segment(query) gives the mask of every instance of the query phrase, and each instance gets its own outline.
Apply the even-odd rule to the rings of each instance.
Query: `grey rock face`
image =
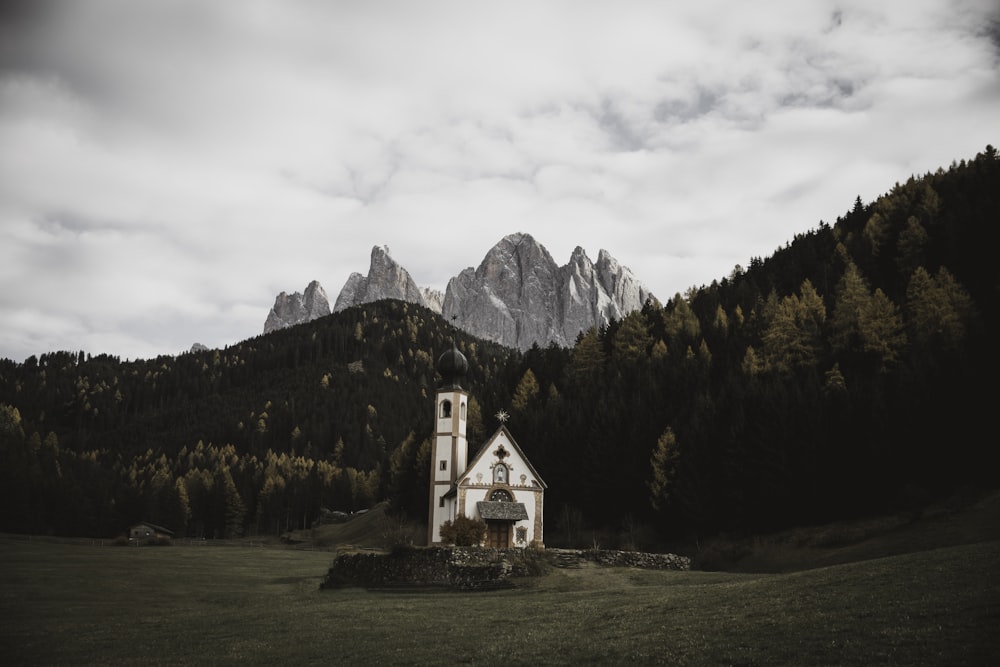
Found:
[[[388,298],[401,300],[422,305],[440,312],[440,307],[434,308],[434,291],[422,289],[416,285],[409,273],[392,258],[388,246],[376,247],[372,249],[369,271],[367,277],[357,273],[351,274],[340,293],[334,305],[333,312],[338,312],[352,306]]]
[[[593,327],[599,327],[641,308],[652,295],[630,271],[602,249],[595,264],[580,246],[574,250],[567,265],[560,267],[544,247],[528,234],[507,235],[490,250],[477,268],[467,268],[449,281],[445,293],[417,286],[407,271],[391,258],[387,247],[373,247],[368,275],[351,274],[338,296],[333,312],[385,298],[399,299],[424,306],[447,317],[457,326],[477,336],[524,350],[536,343],[543,346],[553,342],[562,346],[571,346],[579,333]],[[331,313],[329,305],[318,283],[312,282],[304,295],[279,293],[265,326],[264,333]]]
[[[438,313],[443,313],[443,307],[444,295],[441,291],[422,287],[421,292],[423,296],[425,304],[428,308]]]
[[[306,288],[304,294],[296,292],[290,295],[282,291],[276,298],[274,305],[268,315],[264,327],[264,333],[266,333],[316,319],[330,314],[329,302],[325,291],[318,281],[313,280]]]
[[[529,235],[513,234],[504,238],[489,251],[477,269],[467,268],[449,282],[446,290],[443,314],[457,326],[474,334],[512,347],[527,348],[534,342],[553,340],[561,344],[561,333],[557,324],[557,303],[558,267],[548,252]]]
[[[492,248],[477,269],[467,268],[450,281],[445,294],[443,314],[454,321],[455,325],[481,337],[524,350],[536,343],[543,345],[554,342],[562,346],[571,346],[580,332],[595,326],[602,326],[640,308],[651,295],[639,282],[627,267],[622,266],[604,250],[600,251],[597,265],[593,264],[581,247],[575,249],[567,265],[560,268],[545,249],[528,234],[511,234]]]

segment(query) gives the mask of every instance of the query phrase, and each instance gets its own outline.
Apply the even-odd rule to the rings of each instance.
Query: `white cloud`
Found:
[[[988,0],[897,2],[703,2],[686,6],[654,2],[475,3],[382,1],[357,3],[251,1],[238,3],[94,1],[56,4],[0,28],[0,314],[6,316],[0,355],[18,359],[56,347],[141,356],[184,350],[194,341],[221,346],[258,333],[275,294],[320,279],[333,299],[350,271],[366,272],[371,246],[386,244],[421,284],[439,287],[513,230],[533,233],[561,263],[578,244],[593,257],[603,247],[631,267],[661,297],[709,282],[847,209],[856,195],[871,199],[906,177],[970,156],[992,141],[1000,106],[997,44],[987,28],[998,16]]]

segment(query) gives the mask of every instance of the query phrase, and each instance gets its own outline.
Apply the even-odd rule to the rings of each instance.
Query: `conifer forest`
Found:
[[[912,507],[953,494],[996,487],[1000,465],[994,422],[1000,329],[1000,282],[995,255],[1000,249],[1000,159],[991,145],[975,157],[895,185],[873,203],[855,199],[834,222],[803,222],[803,231],[767,257],[752,257],[725,276],[579,335],[572,348],[535,347],[523,353],[469,336],[426,308],[398,301],[379,301],[218,349],[134,361],[70,350],[46,352],[21,363],[0,359],[0,532],[114,537],[144,519],[186,536],[213,538],[277,534],[311,525],[323,508],[351,513],[387,500],[398,515],[426,521],[435,362],[454,343],[468,359],[470,457],[497,427],[496,412],[509,412],[508,428],[546,482],[546,542],[570,541],[589,530],[617,532],[639,526],[661,538],[719,531],[764,531]]]

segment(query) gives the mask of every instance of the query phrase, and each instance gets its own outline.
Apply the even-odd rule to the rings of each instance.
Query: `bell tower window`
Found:
[[[452,406],[451,401],[447,400],[443,400],[441,404],[441,418],[447,418],[451,417],[451,412]]]

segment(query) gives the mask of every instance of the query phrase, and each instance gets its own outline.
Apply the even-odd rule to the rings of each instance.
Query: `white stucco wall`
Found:
[[[544,489],[517,448],[502,430],[484,449],[460,477],[457,512],[473,518],[480,518],[476,503],[489,500],[491,492],[500,487],[510,492],[514,502],[523,504],[528,514],[528,519],[514,522],[512,537],[516,542],[517,527],[527,528],[527,537],[524,543],[516,546],[525,546],[533,541],[543,543],[541,511]],[[502,447],[506,454],[501,461],[508,467],[507,483],[494,483],[495,466],[502,463],[496,452]]]
[[[442,507],[440,500],[458,480],[460,471],[466,467],[468,458],[467,427],[467,410],[468,396],[466,392],[459,390],[447,390],[436,393],[435,412],[435,429],[430,464],[431,485],[429,498],[428,537],[429,543],[440,542],[440,525],[448,520],[453,520],[456,515],[456,498],[446,498]],[[446,413],[442,407],[445,402],[450,403],[450,410]]]

